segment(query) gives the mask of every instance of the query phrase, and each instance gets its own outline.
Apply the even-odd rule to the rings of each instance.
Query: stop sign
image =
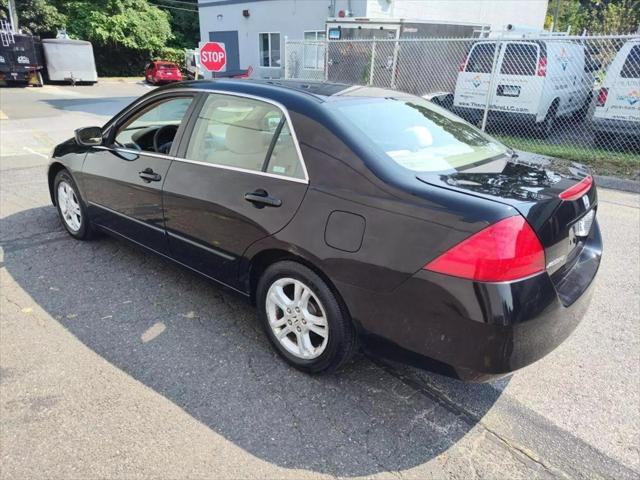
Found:
[[[210,71],[215,72],[226,71],[226,52],[224,43],[214,42],[207,42],[200,48],[200,60],[203,67]]]

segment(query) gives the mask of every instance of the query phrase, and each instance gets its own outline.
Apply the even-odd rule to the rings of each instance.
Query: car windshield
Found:
[[[435,108],[428,102],[419,98],[368,98],[333,103],[334,108],[370,141],[382,149],[389,158],[403,167],[413,171],[428,172],[437,172],[455,169],[462,170],[508,153],[507,148],[448,112]]]

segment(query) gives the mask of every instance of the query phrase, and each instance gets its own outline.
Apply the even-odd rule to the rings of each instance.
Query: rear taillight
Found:
[[[539,59],[538,66],[537,75],[541,77],[542,77],[546,76],[547,68],[547,58],[545,57],[540,57]]]
[[[590,190],[593,184],[593,179],[591,175],[589,175],[576,184],[560,193],[559,196],[562,200],[569,201],[577,200]]]
[[[460,63],[459,68],[459,72],[464,72],[468,61],[468,57],[465,57],[463,61]]]
[[[608,88],[603,87],[599,89],[596,105],[598,107],[604,107],[606,103],[608,95]]]
[[[518,215],[504,219],[476,233],[450,249],[423,267],[426,270],[448,275],[479,281],[493,282],[512,281],[533,275],[545,270],[545,257],[543,248],[537,236],[524,217]]]

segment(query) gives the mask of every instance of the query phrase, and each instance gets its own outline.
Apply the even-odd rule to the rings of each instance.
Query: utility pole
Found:
[[[17,12],[15,5],[15,0],[9,0],[8,4],[9,16],[9,20],[11,25],[12,31],[17,32],[19,27],[18,23],[18,19]]]
[[[553,18],[552,26],[551,31],[554,32],[557,28],[558,17],[561,0],[556,0],[556,3]]]

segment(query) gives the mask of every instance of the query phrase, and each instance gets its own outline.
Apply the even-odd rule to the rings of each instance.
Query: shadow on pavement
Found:
[[[254,309],[238,298],[224,292],[205,279],[128,244],[105,237],[88,243],[72,240],[59,224],[53,206],[26,210],[0,220],[0,242],[4,250],[4,267],[21,288],[83,343],[117,367],[170,400],[199,421],[253,455],[277,465],[342,476],[368,475],[383,471],[399,471],[423,464],[457,443],[494,404],[508,380],[492,385],[469,385],[421,372],[412,383],[392,367],[359,356],[337,375],[310,377],[286,366],[271,349],[256,320]],[[452,398],[462,399],[471,415],[460,412],[446,403]]]
[[[100,115],[105,115],[112,116],[119,112],[137,98],[136,96],[126,96],[122,97],[112,97],[98,98],[92,97],[64,99],[45,99],[40,101],[45,103],[56,109],[73,112],[79,112]]]

